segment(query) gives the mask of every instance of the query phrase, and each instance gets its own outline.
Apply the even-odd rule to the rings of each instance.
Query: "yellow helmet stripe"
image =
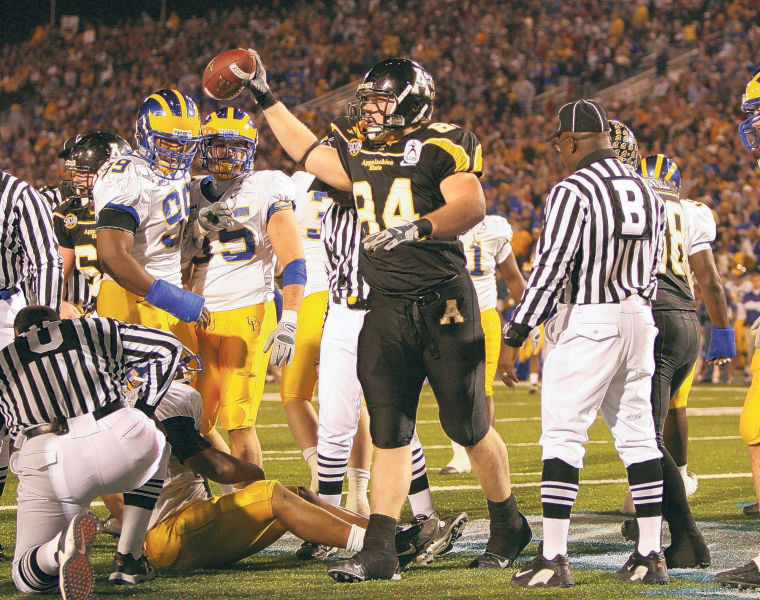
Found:
[[[661,178],[662,165],[664,156],[661,154],[656,155],[656,160],[653,174],[655,178]]]
[[[666,180],[670,180],[673,175],[676,171],[677,169],[677,165],[673,162],[671,162],[671,164],[670,168],[666,174],[664,178]]]

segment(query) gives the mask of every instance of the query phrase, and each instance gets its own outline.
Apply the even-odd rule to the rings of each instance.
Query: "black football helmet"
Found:
[[[83,136],[70,150],[64,166],[64,177],[59,186],[64,200],[78,199],[80,206],[88,205],[92,197],[92,191],[95,176],[104,163],[112,157],[130,153],[132,149],[128,142],[120,136],[111,132],[95,132]]]
[[[64,142],[62,150],[57,154],[58,158],[67,159],[74,145],[83,137],[79,134],[75,134],[75,135],[68,137]]]
[[[617,156],[621,161],[634,169],[638,168],[641,159],[639,153],[638,144],[632,130],[625,124],[617,120],[609,120],[610,134],[610,139],[612,147]]]
[[[366,74],[363,81],[357,88],[356,95],[358,102],[354,102],[349,105],[349,117],[354,125],[359,125],[370,141],[381,141],[387,132],[430,122],[435,98],[435,87],[433,77],[417,62],[409,59],[395,58],[382,61],[371,68]],[[365,108],[368,103],[379,99],[387,99],[388,103],[382,112],[382,122],[378,123]]]

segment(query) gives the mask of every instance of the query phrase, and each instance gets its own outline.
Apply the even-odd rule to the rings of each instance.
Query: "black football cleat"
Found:
[[[617,580],[633,583],[655,584],[659,584],[663,585],[669,582],[666,566],[665,558],[662,552],[657,552],[653,551],[643,557],[636,549],[630,556],[626,562],[614,575]]]
[[[537,556],[519,569],[513,576],[511,581],[513,585],[521,587],[571,587],[575,585],[574,579],[570,570],[567,555],[557,555],[550,560],[544,559],[541,543]]]
[[[754,590],[760,586],[760,571],[755,561],[752,559],[749,563],[740,567],[721,572],[715,575],[714,580],[723,586],[741,589],[749,589]]]
[[[155,579],[155,570],[143,554],[137,560],[130,554],[124,554],[117,552],[115,557],[113,570],[110,574],[108,579],[110,583],[117,585],[133,585]]]
[[[455,542],[461,536],[468,519],[467,513],[459,513],[440,519],[435,514],[421,523],[417,547],[421,550],[413,561],[418,564],[426,565],[433,561],[436,557],[451,550]]]
[[[304,541],[295,553],[296,558],[303,560],[325,561],[339,552],[338,548],[306,541]]]
[[[394,554],[388,554],[380,552],[363,550],[348,559],[336,561],[327,569],[327,573],[337,582],[354,583],[369,580],[389,580],[398,581],[402,579],[399,568],[399,562]]]
[[[518,532],[513,534],[515,541],[505,545],[509,549],[502,554],[487,549],[492,545],[490,539],[487,545],[485,553],[477,557],[469,564],[469,568],[504,569],[510,567],[517,557],[530,542],[532,538],[532,531],[524,515],[520,514],[521,520],[521,526]]]

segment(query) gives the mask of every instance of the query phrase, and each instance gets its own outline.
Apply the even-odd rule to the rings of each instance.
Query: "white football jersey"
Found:
[[[293,174],[291,178],[296,186],[296,216],[305,254],[307,274],[307,281],[304,293],[304,297],[316,292],[328,290],[328,271],[326,251],[321,238],[322,218],[332,202],[327,193],[320,191],[310,191],[309,189],[316,176],[306,172],[300,171]]]
[[[687,235],[685,240],[687,257],[696,253],[710,248],[711,244],[716,240],[716,225],[712,211],[708,206],[702,203],[686,199],[681,199],[681,205],[683,208],[686,224]]]
[[[105,163],[99,172],[93,188],[94,207],[96,219],[105,207],[112,206],[125,210],[138,222],[131,254],[151,276],[165,280],[174,285],[181,286],[180,242],[189,213],[189,174],[179,180],[170,180],[159,177],[142,157],[135,154],[118,156]]]
[[[226,202],[231,209],[236,223],[234,227],[216,232],[210,232],[204,239],[202,248],[193,260],[194,267],[190,285],[192,291],[206,298],[205,306],[211,311],[229,310],[264,303],[273,299],[276,258],[267,231],[267,225],[271,215],[280,210],[293,210],[296,195],[294,184],[288,176],[279,171],[254,171],[239,178],[220,198],[218,202]],[[191,185],[190,200],[193,213],[211,203],[203,193],[202,183],[206,177],[194,178]]]
[[[483,221],[458,237],[464,246],[464,251],[467,258],[467,267],[473,282],[476,291],[481,312],[496,307],[497,299],[497,291],[495,275],[496,266],[505,261],[512,251],[510,243],[513,234],[511,226],[505,218],[497,215],[486,215]]]
[[[167,474],[160,494],[150,520],[149,528],[189,505],[206,499],[208,495],[204,480],[187,468],[172,454],[169,459]],[[188,417],[193,419],[196,431],[200,432],[203,410],[202,400],[200,394],[188,384],[174,381],[170,386],[166,394],[157,407],[155,416],[160,422],[175,417]]]

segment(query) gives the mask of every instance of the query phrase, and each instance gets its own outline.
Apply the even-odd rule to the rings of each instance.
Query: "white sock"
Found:
[[[430,488],[427,488],[417,493],[408,495],[409,502],[412,513],[415,517],[422,516],[428,518],[435,512],[435,508]]]
[[[545,559],[550,560],[558,555],[567,555],[568,536],[570,523],[570,519],[559,519],[543,517],[543,532],[544,536],[543,543],[543,555]]]
[[[447,466],[454,466],[466,471],[469,468],[471,468],[469,457],[464,447],[456,442],[451,441],[452,451],[453,449],[453,455]]]
[[[142,555],[143,547],[152,511],[133,505],[124,505],[122,521],[122,529],[117,546],[117,552],[124,554],[130,554],[136,559]]]
[[[356,525],[352,524],[351,527],[346,545],[346,550],[353,552],[358,552],[362,550],[366,530]]]
[[[311,474],[311,480],[309,488],[312,492],[318,492],[319,484],[317,462],[317,450],[316,445],[303,450],[301,454],[309,467]]]
[[[50,575],[58,575],[59,564],[57,558],[57,553],[59,544],[59,540],[62,533],[60,533],[51,540],[38,548],[36,557],[37,563],[41,570]]]
[[[687,465],[682,465],[684,466],[679,466],[677,467],[679,472],[684,479],[686,478],[687,474]]]
[[[639,540],[637,549],[642,556],[647,556],[651,551],[661,552],[661,541],[662,519],[661,515],[656,517],[642,517],[636,519],[639,529]]]
[[[348,487],[348,492],[346,502],[346,508],[355,512],[358,505],[364,503],[368,504],[367,490],[370,477],[370,471],[358,468],[348,467],[347,471]]]
[[[529,373],[529,383],[532,384],[537,384],[539,379],[539,374],[536,372],[533,372]]]

